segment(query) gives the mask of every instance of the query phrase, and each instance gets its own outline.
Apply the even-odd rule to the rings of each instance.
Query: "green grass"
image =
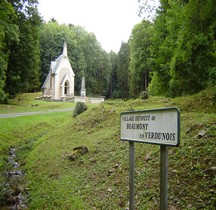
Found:
[[[26,182],[24,187],[30,190],[29,209],[111,209],[126,209],[128,205],[129,143],[120,140],[120,126],[119,117],[121,112],[132,110],[140,110],[156,108],[178,106],[181,111],[181,135],[180,146],[176,148],[169,147],[169,208],[184,209],[214,209],[216,201],[215,190],[215,171],[210,169],[216,165],[215,157],[216,135],[216,117],[215,112],[216,108],[215,89],[205,91],[193,96],[173,99],[169,99],[161,97],[151,97],[146,100],[109,100],[99,106],[89,106],[88,110],[74,119],[71,112],[59,113],[52,113],[48,115],[38,115],[4,119],[0,119],[1,126],[6,134],[1,133],[0,138],[4,139],[8,136],[10,140],[1,142],[0,151],[5,151],[11,144],[18,149],[18,156],[23,165],[26,175]],[[159,146],[146,144],[135,143],[135,203],[137,209],[159,209]],[[73,151],[73,147],[87,146],[89,152],[73,162],[67,158]],[[201,138],[196,137],[201,130],[205,130],[206,134]],[[6,153],[0,157],[5,158]]]
[[[45,101],[39,100],[35,100],[36,98],[37,97],[41,95],[40,91],[39,93],[28,93],[20,95],[15,99],[11,100],[10,100],[8,104],[0,104],[0,114],[7,113],[26,112],[31,112],[38,111],[49,110],[65,108],[69,108],[74,106],[74,103],[68,102],[52,102],[52,103]]]

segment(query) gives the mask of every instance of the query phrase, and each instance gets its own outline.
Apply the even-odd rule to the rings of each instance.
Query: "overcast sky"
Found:
[[[39,7],[38,5],[39,12],[45,21],[48,22],[51,18],[55,18],[59,24],[65,23],[67,24],[71,23],[71,24],[83,26],[88,32],[92,32],[96,35],[97,39],[101,44],[102,48],[108,52],[111,50],[115,51],[116,53],[119,51],[122,41],[127,42],[130,36],[132,30],[135,24],[141,22],[141,18],[137,16],[138,6],[138,0],[39,0]]]

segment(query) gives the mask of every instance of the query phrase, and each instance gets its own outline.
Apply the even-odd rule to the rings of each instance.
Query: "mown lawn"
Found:
[[[74,107],[74,103],[68,102],[52,102],[52,103],[45,101],[40,100],[36,100],[37,97],[41,95],[41,93],[39,92],[37,93],[29,93],[18,95],[16,99],[10,100],[8,104],[0,104],[0,114],[10,113],[23,112],[32,112],[37,111],[52,110],[57,109]]]

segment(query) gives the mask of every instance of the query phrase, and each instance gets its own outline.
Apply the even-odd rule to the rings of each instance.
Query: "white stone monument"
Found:
[[[85,82],[85,77],[82,77],[81,88],[80,96],[82,97],[86,97],[86,93]]]

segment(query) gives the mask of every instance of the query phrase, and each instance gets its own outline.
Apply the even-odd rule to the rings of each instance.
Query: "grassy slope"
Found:
[[[45,119],[32,119],[35,128],[31,133],[35,133],[34,137],[27,138],[29,125],[26,129],[15,129],[17,138],[20,142],[25,141],[20,147],[19,157],[25,160],[24,168],[27,174],[27,185],[30,189],[31,200],[29,209],[125,209],[128,205],[128,175],[129,171],[128,162],[128,142],[121,141],[119,137],[119,116],[122,111],[177,106],[181,109],[181,142],[178,148],[169,148],[169,206],[178,209],[215,209],[215,171],[211,168],[216,166],[215,158],[216,134],[216,102],[215,89],[190,97],[178,98],[172,100],[156,97],[144,101],[138,100],[120,101],[108,101],[98,107],[91,107],[75,119],[71,118],[71,113],[64,113],[63,117],[57,116],[44,122]],[[159,146],[138,143],[135,145],[136,159],[135,188],[135,201],[137,209],[159,209]],[[89,152],[80,157],[75,161],[68,160],[67,155],[71,153],[73,148],[82,145],[88,146]],[[202,130],[206,130],[206,135],[199,139],[195,137]],[[8,132],[8,134],[14,136],[13,132]],[[29,120],[29,116],[22,118]]]
[[[0,119],[0,174],[1,172],[0,181],[0,203],[1,205],[1,200],[8,191],[8,187],[4,184],[6,176],[2,176],[6,170],[9,171],[11,166],[8,163],[8,157],[9,153],[8,148],[12,146],[13,147],[18,148],[23,151],[20,154],[21,163],[25,164],[25,159],[27,155],[31,150],[36,142],[43,136],[55,128],[57,123],[61,123],[64,122],[64,118],[71,113],[66,112],[64,113],[55,113],[44,115],[35,115],[23,117],[9,118],[4,118]]]
[[[57,123],[61,124],[64,120],[65,116],[72,114],[65,111],[65,113],[55,113],[44,115],[38,115],[22,117],[12,118],[1,118],[0,121],[0,173],[3,174],[6,169],[10,171],[10,165],[7,164],[8,160],[8,148],[11,146],[18,147],[22,144],[20,148],[24,151],[22,154],[23,159],[25,159],[25,152],[30,151],[35,142],[44,135],[51,130],[55,128]],[[44,101],[32,100],[41,94],[39,92],[34,94],[23,94],[19,96],[15,99],[10,101],[10,103],[5,105],[0,103],[0,113],[7,113],[33,111],[46,110],[62,108],[73,107],[75,104],[67,103],[59,103],[61,102],[48,103]],[[0,205],[2,198],[8,191],[7,185],[4,184],[5,180],[5,176],[0,176]]]

